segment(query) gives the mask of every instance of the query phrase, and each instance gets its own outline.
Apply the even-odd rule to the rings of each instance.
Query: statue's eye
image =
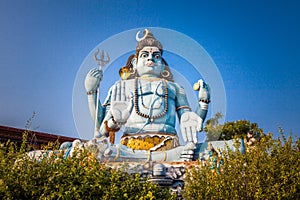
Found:
[[[142,54],[141,55],[142,58],[147,58],[149,56],[145,53],[144,53]]]
[[[155,59],[160,59],[161,56],[158,54],[156,54],[155,57]]]

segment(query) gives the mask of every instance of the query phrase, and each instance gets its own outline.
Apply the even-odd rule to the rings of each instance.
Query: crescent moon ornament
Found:
[[[140,31],[137,32],[136,36],[136,40],[139,42],[144,39],[146,38],[149,33],[149,30],[147,29],[145,29],[145,33],[143,37],[141,38],[139,38]]]

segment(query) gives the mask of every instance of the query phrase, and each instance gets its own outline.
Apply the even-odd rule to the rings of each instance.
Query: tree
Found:
[[[211,141],[218,140],[222,132],[223,126],[224,125],[219,124],[219,119],[220,119],[224,116],[219,112],[215,114],[215,116],[210,119],[207,120],[205,125],[204,130],[206,133],[206,141]]]
[[[208,120],[207,121],[205,125],[204,131],[206,132],[206,141],[223,140],[228,140],[236,138],[247,138],[247,133],[251,133],[254,137],[258,139],[264,134],[262,129],[258,127],[258,123],[252,123],[248,120],[240,120],[229,122],[224,123],[226,124],[219,124],[219,120],[224,116],[220,113],[216,113],[215,116]]]
[[[247,138],[247,133],[251,133],[255,138],[259,138],[263,135],[263,131],[262,129],[258,127],[257,123],[252,123],[248,120],[236,120],[238,121],[230,122],[226,122],[223,127],[222,130],[219,140],[229,140],[235,138]]]

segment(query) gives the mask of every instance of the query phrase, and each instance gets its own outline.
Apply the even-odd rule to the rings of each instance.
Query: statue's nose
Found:
[[[147,58],[149,59],[146,61],[150,61],[154,62],[155,61],[151,58]]]
[[[155,61],[153,59],[153,55],[151,54],[149,54],[147,60],[150,61]]]

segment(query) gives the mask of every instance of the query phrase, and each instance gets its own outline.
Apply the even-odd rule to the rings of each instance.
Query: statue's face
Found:
[[[148,46],[146,46],[139,52],[138,57],[136,63],[136,69],[139,76],[150,77],[160,77],[160,73],[164,70],[165,65],[163,63],[160,50],[156,47]]]

